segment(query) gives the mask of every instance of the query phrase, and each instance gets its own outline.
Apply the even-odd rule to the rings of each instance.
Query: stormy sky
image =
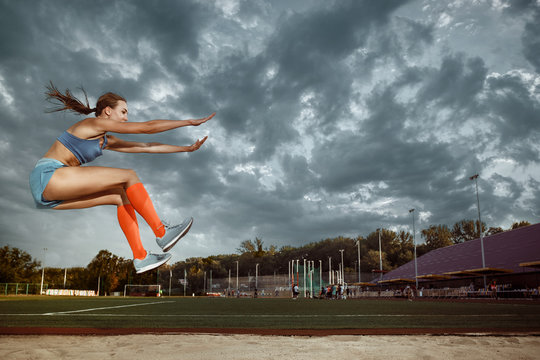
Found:
[[[267,246],[301,245],[329,237],[367,235],[379,227],[412,231],[411,207],[416,209],[416,230],[477,217],[475,186],[469,177],[477,172],[482,219],[487,225],[507,228],[520,219],[537,224],[540,213],[540,2],[495,0],[457,1],[330,1],[326,0],[294,1],[222,0],[208,1],[63,1],[0,0],[0,230],[0,244],[21,248],[49,266],[86,266],[101,248],[130,259],[132,254],[117,222],[114,206],[72,211],[36,210],[27,184],[30,171],[62,131],[83,117],[67,113],[46,113],[45,86],[49,81],[80,96],[81,85],[87,91],[92,107],[100,95],[111,90],[127,98],[130,121],[201,118],[215,111],[217,117],[200,127],[186,127],[155,135],[122,135],[127,139],[187,145],[208,134],[209,140],[194,154],[127,154],[108,151],[90,165],[135,169],[147,188],[161,217],[173,223],[188,215],[196,218],[190,234],[172,249],[173,262],[190,257],[235,252],[242,240],[261,238]],[[140,217],[141,235],[147,249],[157,251],[152,231]]]

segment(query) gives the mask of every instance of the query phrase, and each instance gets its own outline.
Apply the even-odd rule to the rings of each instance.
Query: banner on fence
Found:
[[[46,295],[59,296],[96,296],[96,292],[93,290],[80,290],[60,289],[47,289],[46,291]]]

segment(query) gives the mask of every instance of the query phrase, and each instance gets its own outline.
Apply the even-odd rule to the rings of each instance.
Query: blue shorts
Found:
[[[35,167],[31,173],[29,181],[32,194],[37,208],[53,208],[62,203],[62,201],[55,200],[51,201],[46,200],[43,196],[43,192],[56,169],[68,166],[57,160],[48,158],[42,158],[37,162]]]

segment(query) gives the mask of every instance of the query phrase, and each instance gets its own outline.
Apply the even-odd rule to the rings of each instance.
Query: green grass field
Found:
[[[246,299],[165,297],[161,298],[87,298],[30,296],[26,297],[0,297],[0,327],[9,327],[152,328],[254,328],[277,329],[363,329],[386,328],[482,328],[513,330],[540,328],[540,304],[528,304],[420,301],[362,300],[331,301],[298,299]]]

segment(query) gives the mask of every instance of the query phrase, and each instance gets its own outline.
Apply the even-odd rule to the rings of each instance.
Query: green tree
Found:
[[[0,249],[0,282],[37,282],[40,276],[38,270],[42,264],[35,260],[26,252],[17,248],[12,248],[6,245]]]
[[[236,250],[241,254],[248,253],[252,253],[256,251],[256,247],[254,243],[249,239],[241,242],[240,247]]]
[[[431,250],[452,245],[452,234],[446,225],[432,225],[427,229],[423,229],[421,232],[422,237],[424,238],[428,249]]]
[[[511,227],[512,230],[515,229],[522,227],[528,226],[531,225],[528,221],[521,221],[519,222],[514,222]]]
[[[390,244],[390,246],[387,251],[387,256],[389,264],[392,269],[400,266],[414,259],[414,247],[412,235],[409,232],[401,231],[397,233]]]
[[[101,250],[92,260],[87,267],[90,282],[94,282],[97,288],[98,277],[99,278],[100,288],[100,292],[102,291],[108,293],[121,290],[121,282],[125,282],[127,273],[126,270],[128,265],[132,266],[131,261],[127,261],[123,258],[113,254],[107,250]],[[148,272],[142,275],[149,276],[152,272]]]
[[[486,233],[486,236],[490,236],[496,234],[504,232],[504,230],[500,227],[490,227]]]
[[[380,260],[379,251],[377,250],[370,249],[366,254],[366,255],[362,257],[362,262],[364,263],[365,262],[366,267],[370,269],[371,271],[380,269]],[[382,260],[382,266],[383,270],[389,270],[389,266],[385,252],[381,252]]]
[[[256,236],[255,242],[252,241],[248,239],[249,240],[244,240],[240,245],[240,246],[237,250],[241,254],[251,253],[254,257],[261,257],[265,255],[267,249],[264,248],[264,244],[263,240],[257,237]],[[275,251],[275,246],[274,249]]]
[[[466,241],[474,240],[480,237],[479,228],[479,221],[467,220],[465,219],[455,223],[452,229],[452,240],[454,244],[462,243]],[[482,233],[485,233],[486,227],[485,223],[482,222]]]

